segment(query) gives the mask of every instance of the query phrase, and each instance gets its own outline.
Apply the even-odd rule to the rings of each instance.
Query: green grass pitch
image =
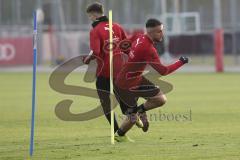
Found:
[[[133,143],[125,143],[110,145],[110,127],[103,116],[99,118],[83,122],[67,122],[60,120],[55,116],[54,109],[56,104],[61,100],[68,98],[74,100],[71,111],[75,113],[83,112],[92,109],[98,104],[98,100],[77,96],[63,95],[50,89],[48,82],[49,74],[45,73],[41,73],[37,74],[37,99],[35,141],[35,152],[32,158],[29,157],[29,150],[31,106],[31,95],[32,77],[31,73],[0,73],[0,160],[23,160],[27,159],[40,160],[52,160],[56,159],[77,160],[106,160],[110,159],[117,160],[123,159],[134,160],[158,160],[160,159],[169,160],[237,160],[240,156],[239,148],[240,144],[240,75],[227,73],[223,74],[203,73],[194,74],[188,73],[180,73],[162,78],[174,85],[174,90],[167,95],[168,101],[166,105],[161,109],[156,109],[150,112],[151,116],[155,115],[150,123],[150,129],[148,133],[143,133],[139,128],[135,127],[127,134],[137,142]],[[168,115],[173,114],[190,115],[191,109],[191,119],[186,119],[183,121],[158,119],[159,113]],[[68,78],[67,82],[76,85],[85,85],[82,79],[82,74],[76,73]],[[120,122],[121,115],[118,107],[116,110]],[[86,84],[90,87],[94,87],[94,84]]]

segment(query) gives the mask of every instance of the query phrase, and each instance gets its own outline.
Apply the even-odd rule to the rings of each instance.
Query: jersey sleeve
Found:
[[[125,32],[122,27],[120,27],[121,37],[122,40],[127,39],[126,33]]]
[[[149,64],[160,74],[164,76],[165,75],[167,75],[175,71],[182,66],[183,66],[183,63],[179,60],[178,60],[174,63],[170,65],[166,66],[162,64],[158,55],[156,51],[153,51],[150,57],[152,58],[148,59],[148,64]]]
[[[120,36],[119,48],[122,52],[123,53],[127,55],[129,54],[131,46],[131,42],[132,43],[128,38],[124,30],[121,26],[117,24],[117,25],[119,29],[119,38]]]
[[[99,56],[100,52],[100,39],[97,33],[93,30],[91,30],[90,33],[90,48],[93,52],[94,55]]]

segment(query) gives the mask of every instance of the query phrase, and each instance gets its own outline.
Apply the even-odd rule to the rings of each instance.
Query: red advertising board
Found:
[[[0,38],[0,66],[5,66],[24,65],[28,65],[32,64],[32,55],[33,57],[32,50],[32,37],[22,37],[20,38]]]

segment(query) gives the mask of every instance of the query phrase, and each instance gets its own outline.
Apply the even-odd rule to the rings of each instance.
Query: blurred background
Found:
[[[181,55],[190,56],[191,62],[184,70],[197,71],[229,71],[231,72],[240,71],[240,31],[240,0],[147,0],[99,0],[105,7],[105,13],[107,16],[109,8],[113,10],[113,20],[121,24],[124,28],[127,34],[131,36],[144,32],[145,21],[150,17],[160,19],[165,25],[165,36],[164,41],[156,45],[160,55],[165,63],[169,63]],[[38,65],[42,67],[53,67],[73,57],[89,53],[89,31],[91,28],[91,23],[88,19],[85,13],[86,6],[94,0],[72,0],[70,1],[62,0],[0,0],[0,69],[16,68],[32,65],[32,37],[33,29],[32,25],[33,11],[37,9],[38,15]]]

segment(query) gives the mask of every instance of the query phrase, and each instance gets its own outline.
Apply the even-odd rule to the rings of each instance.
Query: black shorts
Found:
[[[105,111],[110,113],[111,109],[110,99],[109,95],[110,97],[110,79],[108,78],[104,78],[106,77],[99,76],[98,78],[97,76],[96,86],[99,98],[100,98],[100,101],[104,111]],[[126,105],[121,99],[120,100],[118,96],[116,96],[115,87],[114,85],[114,90],[115,96],[120,106],[122,113],[125,113],[127,110],[128,106],[126,106]]]
[[[134,88],[128,89],[121,89],[115,86],[115,94],[118,100],[122,103],[124,103],[125,104],[121,106],[121,111],[122,109],[123,114],[127,114],[127,111],[137,107],[137,102],[140,97],[147,99],[151,97],[153,97],[157,95],[160,91],[159,87],[155,85],[147,79],[144,76],[140,84],[140,85]],[[122,108],[123,107],[125,108]]]

